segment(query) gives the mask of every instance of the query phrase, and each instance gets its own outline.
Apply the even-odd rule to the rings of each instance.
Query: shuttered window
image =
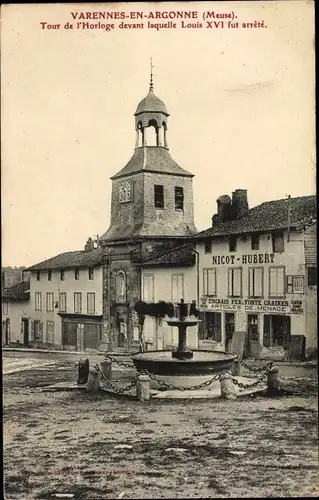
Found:
[[[35,310],[37,311],[41,311],[42,307],[42,299],[41,292],[35,292]]]
[[[46,310],[49,311],[53,311],[54,305],[54,294],[51,292],[50,292],[46,294]]]
[[[285,268],[283,267],[270,267],[269,270],[269,296],[272,297],[280,297],[284,296],[285,272]]]
[[[78,314],[82,312],[82,293],[76,292],[74,294],[74,313],[78,313]]]
[[[54,344],[54,322],[52,321],[47,321],[46,328],[47,343],[50,344]]]
[[[228,295],[231,297],[241,297],[242,293],[242,268],[229,268],[228,271]]]
[[[216,285],[216,270],[217,269],[214,268],[210,269],[204,269],[203,272],[203,294],[207,296],[214,296],[217,294]]]
[[[184,289],[183,274],[173,274],[172,277],[172,302],[180,302],[181,298],[184,298]]]
[[[95,293],[93,293],[89,292],[88,294],[87,292],[87,314],[95,314]]]
[[[249,268],[249,297],[263,297],[263,269],[261,268]]]
[[[146,302],[153,302],[154,300],[154,276],[152,275],[144,275],[143,278],[143,300]]]
[[[61,292],[59,295],[59,311],[62,312],[67,312],[67,296],[66,292]]]

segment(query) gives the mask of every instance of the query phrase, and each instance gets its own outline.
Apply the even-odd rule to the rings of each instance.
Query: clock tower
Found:
[[[143,261],[184,242],[186,238],[197,232],[194,223],[193,196],[193,174],[185,170],[174,161],[169,152],[167,135],[169,114],[165,104],[154,94],[153,76],[151,72],[149,91],[145,98],[140,101],[134,114],[136,135],[135,149],[131,158],[125,166],[112,177],[111,215],[109,228],[100,239],[100,243],[106,250],[109,260],[105,281],[104,317],[109,333],[111,348],[122,348],[137,350],[138,340],[134,334],[134,325],[131,317],[134,304],[141,298],[140,265]]]

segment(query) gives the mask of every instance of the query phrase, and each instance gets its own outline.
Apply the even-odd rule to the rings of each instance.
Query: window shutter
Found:
[[[232,288],[233,280],[233,269],[228,269],[228,295],[231,296],[232,296],[232,290],[233,286]]]
[[[280,268],[276,271],[278,271],[277,276],[277,288],[278,294],[279,296],[284,295],[284,269],[282,268]]]
[[[234,296],[240,296],[241,294],[241,269],[235,269],[233,270],[234,282],[234,291],[233,289]]]
[[[255,273],[254,280],[255,281],[254,286],[254,296],[257,297],[261,297],[263,296],[262,281],[263,281],[262,276],[262,269],[255,269],[254,272]]]
[[[208,276],[207,277],[208,273],[208,271],[207,270],[203,270],[203,295],[208,295],[208,278],[207,280]]]
[[[263,339],[263,343],[264,347],[270,347],[270,315],[264,315],[264,326]]]
[[[254,271],[251,267],[249,270],[249,296],[252,297],[254,293]]]
[[[277,294],[277,269],[273,268],[270,268],[269,275],[270,284],[269,287],[270,295],[272,296],[276,296]]]
[[[43,323],[41,320],[39,323],[39,341],[42,342],[43,342]]]
[[[215,336],[216,342],[221,342],[221,313],[217,313],[219,312],[215,313],[215,319],[216,323],[215,332]]]
[[[204,338],[204,323],[205,313],[201,311],[200,310],[199,318],[200,322],[198,324],[198,335],[201,340]]]

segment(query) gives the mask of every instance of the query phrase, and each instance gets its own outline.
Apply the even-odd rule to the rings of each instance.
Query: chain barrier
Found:
[[[105,359],[111,361],[111,362],[120,366],[126,367],[127,368],[131,368],[135,369],[135,368],[134,364],[121,361],[110,355],[105,355]]]
[[[125,387],[118,387],[111,383],[98,366],[98,370],[105,382],[107,386],[111,388],[114,392],[119,394],[124,393],[136,386],[138,376],[143,375],[148,375],[153,380],[157,382],[160,387],[167,390],[175,390],[182,391],[189,390],[189,391],[202,389],[202,388],[210,386],[213,382],[221,379],[224,374],[231,374],[227,371],[224,371],[214,376],[210,379],[200,384],[187,387],[183,386],[176,386],[167,383],[152,373],[151,373],[144,369],[136,373],[133,381]],[[246,364],[243,360],[238,358],[237,361],[241,363],[245,368],[254,373],[263,373],[254,383],[246,384],[238,381],[235,377],[231,376],[233,383],[241,389],[248,389],[253,388],[260,384],[267,374],[271,369],[273,365],[273,361],[270,361],[267,365],[260,368],[253,368]],[[105,358],[121,366],[128,368],[136,368],[130,363],[122,362],[111,356],[105,354]]]

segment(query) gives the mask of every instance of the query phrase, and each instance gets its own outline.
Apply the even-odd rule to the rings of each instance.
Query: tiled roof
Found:
[[[168,113],[165,105],[164,102],[157,97],[152,90],[150,90],[147,96],[143,99],[142,99],[138,105],[135,115],[137,115],[144,112],[161,112],[166,115],[168,115]]]
[[[167,148],[155,146],[146,146],[142,147],[136,148],[132,157],[124,168],[114,175],[111,179],[114,179],[122,177],[135,173],[144,171],[161,173],[165,173],[188,177],[194,177],[194,175],[180,167],[172,158]]]
[[[27,271],[45,270],[58,269],[77,268],[84,267],[93,267],[102,264],[103,260],[103,253],[102,249],[98,248],[91,251],[76,251],[66,252],[39,263],[28,268]]]
[[[218,224],[214,227],[209,228],[197,234],[194,238],[204,238],[212,236],[226,236],[230,234],[239,234],[257,232],[273,231],[278,230],[287,229],[288,225],[288,216],[289,200],[287,198],[263,203],[249,210],[247,215],[237,220],[229,221]],[[310,223],[312,219],[316,219],[316,196],[305,196],[290,199],[290,228],[298,228]]]
[[[195,264],[196,258],[195,254],[193,250],[193,246],[189,244],[184,244],[173,249],[160,254],[147,260],[140,264],[141,267],[152,266],[191,266]]]
[[[29,300],[30,296],[30,283],[28,282],[20,282],[4,290],[2,294],[2,299],[9,300]]]

